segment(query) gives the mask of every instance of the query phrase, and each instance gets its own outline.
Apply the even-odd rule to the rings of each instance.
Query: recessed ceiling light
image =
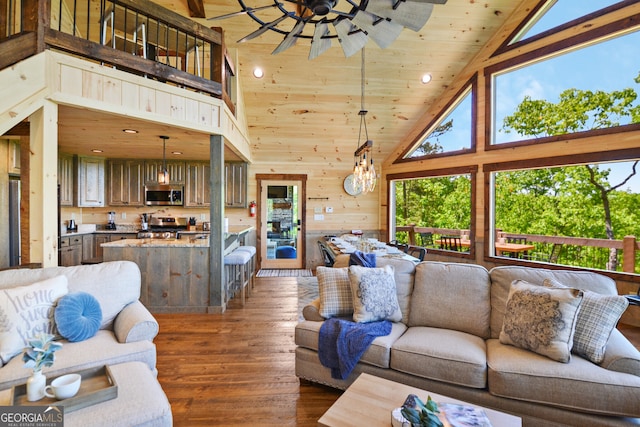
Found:
[[[137,130],[133,129],[123,129],[122,131],[125,133],[133,134],[137,134],[138,132]]]
[[[421,78],[421,83],[423,84],[425,84],[429,83],[432,79],[432,75],[429,73],[425,73]]]
[[[253,71],[253,74],[255,78],[262,78],[264,75],[264,71],[259,67],[255,67]]]
[[[101,153],[104,151],[100,149],[92,149],[91,151],[94,153]]]
[[[180,151],[172,151],[172,154],[177,155],[181,155],[184,153]]]

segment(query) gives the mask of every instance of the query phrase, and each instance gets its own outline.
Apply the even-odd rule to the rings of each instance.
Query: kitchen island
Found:
[[[102,244],[104,261],[127,260],[135,262],[141,270],[141,302],[153,313],[208,312],[215,311],[210,302],[210,282],[209,237],[200,235],[194,237],[186,233],[179,239],[126,239]],[[248,226],[230,226],[229,232],[225,234],[225,254],[234,250],[254,227]]]

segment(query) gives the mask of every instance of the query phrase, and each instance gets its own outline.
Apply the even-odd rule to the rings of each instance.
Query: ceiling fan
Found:
[[[386,48],[397,38],[405,27],[417,32],[425,25],[431,14],[434,4],[445,4],[447,0],[273,0],[273,4],[254,7],[248,6],[244,0],[238,0],[241,11],[210,18],[208,20],[219,20],[247,14],[260,25],[258,29],[239,40],[240,43],[253,39],[268,31],[278,32],[284,35],[284,39],[271,54],[277,54],[293,46],[298,39],[311,39],[309,59],[314,59],[331,47],[332,40],[337,38],[347,58],[362,49],[370,38],[381,48]],[[259,12],[274,8],[283,14],[276,19],[267,22],[258,16]],[[288,31],[280,28],[280,24],[289,20],[295,21]],[[286,6],[295,6],[290,11]]]

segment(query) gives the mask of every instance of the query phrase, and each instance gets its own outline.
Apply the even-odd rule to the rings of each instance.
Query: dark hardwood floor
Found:
[[[297,321],[297,283],[295,278],[259,278],[244,308],[234,301],[224,314],[154,314],[160,325],[160,332],[155,341],[157,345],[159,380],[171,404],[175,426],[316,426],[318,420],[340,395],[339,391],[326,387],[310,384],[300,384],[294,370],[294,328]]]
[[[340,391],[314,384],[300,383],[294,372],[294,328],[297,321],[297,287],[295,278],[258,278],[252,295],[243,308],[236,302],[223,314],[155,314],[160,326],[160,332],[155,341],[157,345],[159,380],[171,403],[175,426],[316,426],[318,420],[340,395]],[[640,349],[640,328],[620,325],[620,329]]]

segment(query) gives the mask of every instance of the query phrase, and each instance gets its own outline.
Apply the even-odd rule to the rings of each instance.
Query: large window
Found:
[[[625,247],[625,238],[629,241],[631,236],[640,237],[640,166],[636,160],[626,162],[606,163],[495,172],[493,176],[494,188],[494,250],[497,255],[536,261],[611,271],[640,272],[636,261],[633,265],[623,265],[623,250],[636,250],[630,246]],[[500,250],[500,244],[510,242],[533,246],[533,248],[514,247],[514,251]]]
[[[640,122],[640,102],[637,93],[640,88],[640,64],[637,60],[640,55],[640,30],[613,38],[518,68],[495,74],[493,80],[495,99],[493,110],[492,143],[497,144],[613,127]]]
[[[469,240],[471,225],[472,204],[471,200],[472,174],[457,174],[445,176],[428,177],[394,180],[392,185],[395,214],[395,239],[402,243],[409,243],[409,225],[424,229],[414,236],[414,244],[435,248],[443,246],[439,240],[443,236],[465,236]],[[461,252],[469,252],[469,245],[456,249]]]

